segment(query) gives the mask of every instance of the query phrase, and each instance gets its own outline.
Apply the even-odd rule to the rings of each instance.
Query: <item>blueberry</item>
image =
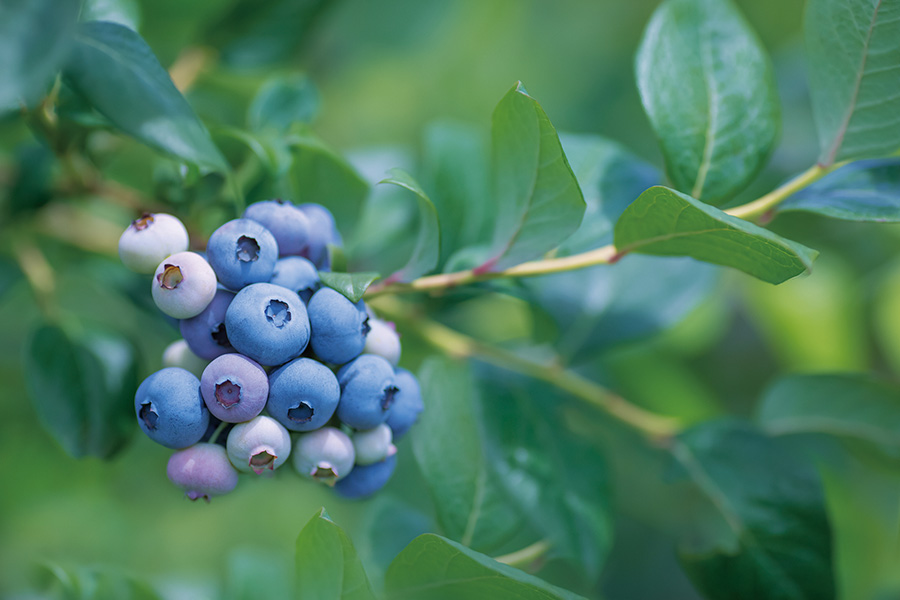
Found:
[[[236,295],[226,313],[225,320],[229,341],[241,353],[266,366],[281,365],[299,356],[308,345],[310,334],[310,327],[306,308],[297,294],[285,288],[267,283],[260,283],[247,286]]]
[[[197,316],[180,321],[179,329],[187,344],[195,354],[205,359],[210,360],[227,353],[234,352],[234,348],[229,341],[225,324],[225,314],[235,294],[223,289],[218,289],[207,307]]]
[[[338,404],[341,392],[337,379],[331,370],[318,362],[307,358],[299,358],[290,362],[273,372],[269,378],[269,396],[266,408],[268,413],[288,429],[295,431],[311,431],[325,425],[333,415]]]
[[[330,268],[330,261],[327,246],[330,244],[340,246],[342,242],[340,234],[337,230],[333,216],[329,210],[322,205],[310,203],[303,204],[298,207],[307,217],[310,223],[308,243],[306,248],[300,254],[307,258],[320,269]]]
[[[319,277],[315,266],[306,258],[295,256],[289,256],[278,260],[270,283],[281,286],[296,292],[304,301],[308,303],[314,292],[319,289]]]
[[[278,246],[271,232],[257,222],[249,219],[238,219],[227,222],[216,230],[210,237],[207,248],[208,258],[220,281],[227,289],[238,290],[249,284],[270,281],[279,252]]]
[[[193,501],[203,497],[208,503],[210,497],[225,494],[233,490],[238,482],[238,472],[230,462],[224,448],[218,445],[205,443],[200,443],[175,453],[170,457],[167,467],[167,476],[172,483],[185,490],[186,496]]]
[[[339,369],[337,374],[341,389],[341,397],[336,413],[341,422],[355,429],[364,430],[371,429],[386,421],[390,413],[395,396],[399,391],[394,376],[394,372],[390,364],[383,358],[372,355],[363,355]]]
[[[381,461],[370,465],[356,465],[349,475],[336,483],[334,489],[342,497],[350,499],[359,499],[373,494],[386,485],[396,467],[396,453]]]
[[[350,474],[354,466],[355,457],[353,444],[349,437],[339,429],[332,427],[325,427],[306,433],[301,433],[296,440],[293,459],[294,465],[299,474],[326,484],[331,485]]]
[[[311,334],[310,343],[315,354],[324,361],[335,364],[343,364],[360,355],[364,348],[369,330],[368,315],[364,304],[361,300],[355,304],[338,292],[330,288],[322,288],[313,295],[308,306]]]
[[[258,415],[265,407],[269,388],[267,375],[264,369],[256,362],[240,354],[225,354],[212,361],[203,372],[201,379],[201,393],[211,414],[225,422],[234,423],[248,421]]]
[[[258,416],[248,422],[235,425],[229,434],[226,445],[228,457],[233,465],[240,471],[261,474],[265,469],[274,470],[286,461],[291,452],[291,441],[287,430],[272,418],[265,416]]]
[[[118,245],[119,256],[125,266],[133,271],[146,274],[153,273],[159,263],[169,256],[188,250],[189,244],[188,233],[181,221],[172,215],[160,213],[154,214],[146,213],[130,224],[120,237]]]
[[[392,432],[389,426],[383,423],[370,430],[360,431],[354,433],[352,437],[356,458],[356,464],[361,465],[367,465],[379,462],[396,452],[396,448],[392,443]]]
[[[185,369],[199,378],[207,365],[208,361],[196,355],[190,348],[185,340],[181,339],[173,342],[167,346],[163,353],[162,360],[163,367],[179,367]]]
[[[306,214],[290,202],[278,199],[256,202],[248,206],[244,213],[243,218],[258,222],[271,232],[276,241],[281,256],[299,255],[304,248],[306,248],[310,231],[310,222]]]
[[[198,254],[191,252],[182,252],[170,256],[159,263],[153,278],[151,290],[153,299],[159,309],[166,314],[177,319],[188,319],[201,313],[211,302],[216,292],[217,286],[216,276],[209,264]]]
[[[164,368],[146,378],[138,387],[135,398],[135,411],[140,427],[151,439],[164,446],[175,449],[185,448],[199,441],[206,431],[210,416],[201,396],[199,379],[186,370],[179,368]]]
[[[394,396],[394,402],[386,422],[392,428],[394,440],[398,439],[406,433],[417,420],[424,407],[419,384],[415,376],[410,372],[404,369],[395,369],[395,380],[399,390]]]
[[[401,353],[401,346],[399,337],[392,323],[388,323],[377,319],[370,318],[368,322],[370,329],[366,337],[363,353],[376,355],[386,359],[392,366],[396,366],[399,361]]]

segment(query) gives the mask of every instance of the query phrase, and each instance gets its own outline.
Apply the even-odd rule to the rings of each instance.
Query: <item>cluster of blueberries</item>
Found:
[[[242,218],[225,223],[211,235],[205,255],[188,251],[189,239],[185,227],[174,215],[146,214],[133,222],[120,237],[119,254],[126,267],[141,273],[153,273],[152,298],[163,313],[178,320],[182,338],[165,349],[164,368],[143,380],[135,395],[135,411],[140,428],[153,440],[176,451],[168,461],[167,477],[193,500],[227,493],[236,487],[239,472],[259,474],[276,469],[290,458],[301,476],[332,486],[345,498],[364,498],[384,486],[397,466],[395,441],[413,426],[424,406],[416,376],[397,366],[402,348],[393,324],[378,320],[362,300],[355,303],[337,291],[320,285],[319,272],[330,269],[329,246],[341,244],[331,212],[319,205],[270,200],[250,204]]]

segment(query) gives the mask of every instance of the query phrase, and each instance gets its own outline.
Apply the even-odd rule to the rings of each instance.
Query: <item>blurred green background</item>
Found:
[[[208,124],[243,125],[247,106],[266,77],[279,73],[305,72],[319,89],[322,109],[313,129],[328,143],[360,161],[362,170],[414,161],[426,126],[437,119],[456,118],[487,130],[493,105],[520,79],[561,131],[594,133],[614,139],[656,166],[662,162],[635,88],[632,65],[641,32],[656,2],[500,0],[280,2],[269,5],[231,0],[153,0],[138,3],[139,30],[166,67],[200,57],[203,67],[185,95]],[[296,533],[322,505],[353,539],[376,582],[379,572],[413,535],[430,528],[430,501],[405,439],[397,476],[375,500],[352,504],[284,472],[268,480],[243,481],[235,492],[208,505],[188,503],[164,478],[168,451],[138,435],[113,462],[70,458],[40,426],[25,391],[21,357],[27,338],[41,318],[34,298],[12,259],[18,224],[8,220],[0,226],[0,377],[0,594],[25,596],[41,561],[123,569],[180,598],[214,597],[245,569],[278,569],[290,563]],[[812,275],[774,288],[736,273],[725,273],[712,295],[669,333],[609,350],[589,365],[629,399],[660,412],[697,420],[725,413],[750,414],[761,390],[780,372],[826,370],[874,370],[890,374],[900,369],[900,238],[897,227],[831,222],[817,216],[781,216],[773,228],[823,252]],[[115,259],[115,238],[133,216],[132,210],[85,198],[79,220],[61,208],[37,213],[38,242],[56,272],[60,311],[71,328],[101,326],[126,333],[139,344],[142,377],[159,368],[162,349],[179,334],[147,309],[149,290],[141,277],[123,271]],[[623,450],[614,456],[617,521],[616,545],[599,585],[576,585],[562,571],[545,574],[554,582],[618,599],[698,598],[676,564],[673,536],[681,530],[692,502],[661,482],[656,460]],[[738,4],[775,59],[784,116],[782,142],[766,170],[742,198],[752,198],[813,163],[817,153],[803,71],[800,0],[738,0]],[[554,343],[541,315],[518,302],[489,294],[444,312],[442,318],[451,325],[504,343],[536,335]],[[20,120],[10,117],[0,123],[0,168],[0,200],[11,203],[17,168],[47,168],[44,179],[63,168],[43,151]],[[154,153],[131,141],[119,142],[102,171],[152,195]],[[886,469],[866,479],[872,505],[890,504],[898,479]],[[227,207],[207,206],[203,215],[175,207],[201,235],[229,216]],[[846,569],[875,538],[841,534],[838,557]],[[46,234],[60,231],[55,218],[70,226],[103,228],[75,245]],[[405,337],[403,365],[415,369],[430,350]],[[604,444],[616,450],[617,433],[600,423]],[[876,510],[849,500],[834,511]]]

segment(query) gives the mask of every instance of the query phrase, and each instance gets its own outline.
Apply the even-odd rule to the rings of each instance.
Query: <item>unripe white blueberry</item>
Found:
[[[389,426],[383,423],[374,428],[369,430],[359,431],[353,434],[352,440],[355,452],[356,460],[356,464],[361,465],[367,465],[379,462],[396,452],[396,448],[392,443],[392,432]]]
[[[188,232],[180,220],[172,215],[161,213],[152,214],[146,213],[137,219],[124,231],[119,240],[118,249],[121,260],[126,267],[136,272],[146,274],[153,273],[159,263],[170,255],[186,251],[189,246]]]
[[[168,345],[163,353],[162,358],[163,367],[179,367],[187,370],[199,378],[200,378],[209,361],[197,356],[189,347],[187,343],[184,339],[180,339]]]
[[[324,427],[317,430],[300,434],[296,439],[293,462],[296,469],[300,475],[330,485],[346,476],[352,471],[355,460],[355,453],[352,441],[345,433],[335,427]]]
[[[392,325],[383,321],[370,318],[368,323],[371,328],[367,335],[363,353],[380,356],[390,362],[393,367],[398,365],[401,353],[401,347],[399,336]]]
[[[212,300],[216,293],[217,283],[215,273],[207,261],[197,253],[189,252],[181,252],[166,258],[159,263],[153,278],[151,289],[153,299],[156,304],[165,314],[178,319],[187,319],[200,314]]]
[[[227,439],[226,448],[229,459],[238,470],[245,472],[252,472],[259,474],[266,470],[274,470],[286,461],[291,452],[291,441],[288,432],[282,425],[272,418],[260,415],[247,422],[236,425],[230,432]]]

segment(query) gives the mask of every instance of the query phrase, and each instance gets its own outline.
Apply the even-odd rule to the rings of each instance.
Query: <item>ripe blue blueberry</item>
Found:
[[[216,276],[209,264],[198,254],[191,252],[182,252],[170,256],[159,263],[153,278],[151,292],[154,301],[160,310],[166,314],[177,319],[188,319],[201,313],[211,302],[216,292],[217,286]]]
[[[370,465],[356,465],[349,475],[336,483],[334,489],[340,496],[350,499],[359,499],[372,495],[383,487],[388,482],[396,467],[396,453],[381,461]]]
[[[354,433],[352,437],[356,458],[356,464],[361,465],[367,465],[379,462],[396,452],[396,448],[392,443],[392,432],[389,426],[383,423],[370,430],[360,431]]]
[[[188,232],[180,220],[171,215],[160,213],[152,214],[146,213],[130,224],[120,237],[118,245],[119,256],[125,266],[134,271],[145,274],[153,273],[159,263],[169,256],[188,250],[189,244]]]
[[[355,455],[352,440],[344,433],[335,427],[324,427],[317,430],[300,434],[296,439],[293,458],[294,465],[299,474],[325,484],[331,485],[350,474],[354,466]]]
[[[322,205],[310,203],[303,204],[298,207],[307,217],[310,223],[307,247],[300,254],[309,259],[319,269],[330,269],[330,260],[327,245],[341,245],[341,237],[336,227],[334,218],[330,211]]]
[[[224,448],[215,444],[200,443],[175,453],[170,457],[167,467],[167,475],[170,481],[184,490],[187,497],[193,501],[202,498],[208,502],[211,497],[225,494],[233,490],[238,482],[238,472],[230,462]]]
[[[227,309],[236,294],[223,289],[218,289],[207,307],[197,316],[180,321],[179,327],[181,334],[190,348],[198,356],[210,360],[227,353],[234,352],[234,348],[229,341],[224,321]]]
[[[179,367],[187,370],[199,378],[208,363],[208,361],[200,357],[193,352],[184,339],[179,339],[168,345],[164,351],[162,357],[162,361],[163,367]]]
[[[337,379],[331,370],[315,360],[304,358],[299,358],[290,362],[273,372],[269,378],[269,397],[266,407],[269,414],[288,429],[294,431],[310,431],[324,426],[333,415],[340,399],[341,392]]]
[[[288,256],[277,261],[270,283],[284,287],[297,293],[307,304],[315,291],[319,289],[319,277],[316,268],[308,259],[297,256]]]
[[[399,390],[394,396],[394,402],[386,422],[392,428],[394,441],[398,439],[406,433],[418,419],[424,408],[420,387],[417,378],[410,372],[402,368],[395,371],[395,380]]]
[[[206,432],[210,417],[200,393],[200,382],[192,373],[180,368],[165,368],[150,375],[139,386],[135,396],[135,411],[140,428],[152,439],[163,446],[175,449],[185,448],[198,442]]]
[[[393,368],[385,359],[374,355],[362,355],[339,370],[337,375],[341,390],[341,397],[336,413],[341,422],[355,429],[364,430],[371,429],[386,421],[390,413],[395,396],[399,390],[395,380]]]
[[[324,361],[335,364],[343,364],[359,356],[363,350],[369,330],[368,315],[364,304],[361,300],[355,304],[338,292],[330,288],[322,288],[313,295],[309,303],[308,308],[311,331],[311,344],[313,352]]]
[[[376,319],[370,318],[368,322],[370,329],[366,337],[363,353],[376,355],[386,359],[392,366],[396,366],[399,361],[401,353],[401,346],[399,336],[394,328],[393,323],[389,323]]]
[[[256,202],[248,206],[242,218],[258,222],[271,232],[275,239],[281,256],[299,255],[307,245],[310,232],[310,222],[306,215],[297,207],[290,202],[278,199]]]
[[[236,295],[226,313],[225,320],[229,341],[241,353],[266,366],[281,365],[299,356],[307,346],[310,336],[310,327],[306,308],[297,294],[285,288],[267,283],[260,283],[247,286]]]
[[[225,354],[212,361],[203,372],[201,379],[201,393],[211,414],[224,422],[235,423],[247,421],[257,416],[265,406],[269,388],[267,375],[264,369],[256,362],[240,354]]]
[[[265,469],[274,470],[286,461],[291,452],[291,441],[287,430],[272,418],[265,416],[258,416],[248,422],[235,425],[229,434],[226,445],[227,453],[230,461],[240,471],[261,474]]]
[[[208,258],[220,282],[228,289],[238,290],[249,284],[270,281],[279,252],[278,246],[271,232],[259,223],[248,219],[237,219],[225,223],[210,236],[207,248]]]

